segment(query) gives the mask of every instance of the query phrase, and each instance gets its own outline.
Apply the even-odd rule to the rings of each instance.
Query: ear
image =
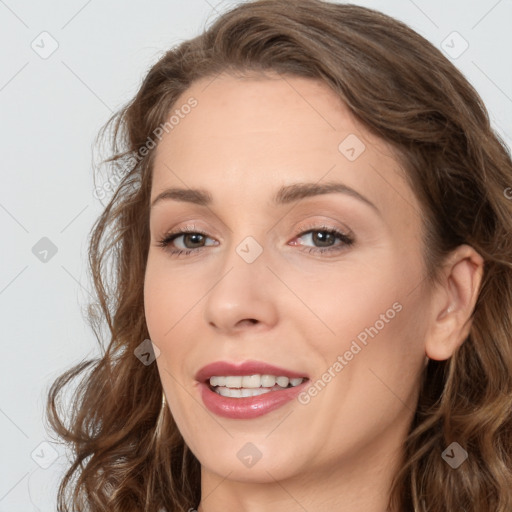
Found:
[[[473,248],[465,244],[456,248],[446,259],[441,272],[441,282],[432,293],[432,299],[430,311],[431,316],[425,339],[425,351],[428,358],[435,360],[445,360],[451,357],[455,351],[468,337],[472,321],[472,315],[479,292],[484,270],[484,260]]]

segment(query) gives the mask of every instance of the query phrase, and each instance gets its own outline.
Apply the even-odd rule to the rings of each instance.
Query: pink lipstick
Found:
[[[309,379],[305,374],[257,361],[246,361],[240,364],[218,361],[201,368],[195,375],[200,387],[201,398],[206,407],[216,415],[234,419],[251,419],[268,413],[284,405],[294,399],[306,386]]]

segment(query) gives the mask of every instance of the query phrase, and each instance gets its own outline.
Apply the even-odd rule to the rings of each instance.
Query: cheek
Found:
[[[144,283],[144,306],[146,322],[151,339],[157,342],[168,338],[172,329],[187,312],[193,303],[197,301],[196,297],[198,293],[196,286],[186,286],[175,273],[170,271],[164,257],[157,255],[152,255],[150,250],[147,264]]]
[[[398,425],[415,407],[416,394],[425,356],[422,339],[424,333],[421,319],[417,316],[421,308],[423,299],[419,292],[410,294],[411,288],[398,272],[384,272],[373,270],[367,272],[359,279],[349,276],[329,283],[330,297],[324,299],[319,295],[313,299],[324,304],[323,319],[335,333],[319,336],[312,327],[307,334],[312,359],[318,371],[314,378],[313,383],[317,391],[310,390],[303,403],[309,403],[320,419],[314,419],[311,428],[326,429],[325,438],[331,437],[332,445],[341,450],[358,450],[390,425]],[[309,417],[316,418],[316,414],[308,413]],[[320,324],[316,322],[317,333]],[[336,425],[332,429],[326,425]]]
[[[330,355],[330,360],[335,361],[340,354],[343,378],[338,380],[338,385],[343,388],[348,385],[351,391],[348,395],[346,405],[351,410],[364,409],[369,418],[379,417],[391,419],[405,411],[415,409],[415,397],[425,358],[424,343],[425,329],[426,325],[421,314],[424,309],[425,298],[419,289],[411,293],[414,287],[409,284],[414,280],[403,279],[401,273],[390,272],[383,274],[374,273],[367,283],[374,285],[362,293],[340,299],[337,304],[340,312],[336,324],[340,340],[336,348]]]
[[[183,387],[188,385],[180,372],[189,344],[185,342],[191,339],[192,335],[189,331],[185,322],[180,322],[190,308],[189,303],[198,301],[193,299],[190,287],[184,286],[168,268],[164,259],[157,255],[151,255],[151,250],[148,259],[144,283],[144,305],[146,322],[150,338],[160,350],[160,356],[155,360],[166,395],[167,403],[174,418],[180,426],[180,430],[187,432],[188,427],[185,421],[189,395],[183,392]],[[180,339],[185,341],[180,344]]]
[[[402,292],[399,282],[400,274],[395,270],[396,266],[392,261],[386,261],[383,257],[377,266],[369,266],[360,261],[356,262],[343,262],[337,267],[332,266],[322,269],[305,279],[301,276],[289,276],[288,283],[293,280],[295,293],[309,307],[312,314],[307,316],[312,327],[322,330],[324,334],[331,334],[334,339],[342,340],[351,339],[366,328],[371,326],[376,322],[381,323],[380,316],[389,310],[387,317],[394,319],[397,307],[393,308],[393,304],[399,300]]]
[[[153,341],[160,339],[164,328],[163,324],[165,316],[163,314],[166,308],[169,299],[168,294],[164,292],[167,289],[164,284],[166,278],[158,271],[157,267],[149,256],[147,265],[144,283],[144,306],[146,322],[150,336]]]
[[[416,372],[424,356],[423,341],[424,331],[421,314],[424,310],[419,292],[411,283],[420,282],[421,266],[411,263],[407,264],[395,255],[381,253],[381,257],[366,265],[360,261],[356,264],[342,266],[330,272],[321,272],[302,284],[297,280],[296,294],[305,298],[312,314],[305,315],[309,320],[300,320],[305,337],[320,357],[324,372],[342,356],[342,367],[349,366],[364,380],[368,378],[368,368],[383,368],[386,375],[392,376],[393,381],[399,381],[401,372]]]
[[[200,312],[201,300],[208,288],[208,283],[190,272],[178,272],[171,270],[168,262],[164,256],[149,254],[144,283],[144,302],[145,318],[150,338],[159,349],[161,354],[157,361],[158,368],[166,390],[180,391],[180,385],[190,385],[185,380],[191,377],[194,367],[190,368],[191,362],[197,361],[197,334],[199,327],[197,316]],[[171,406],[176,400],[176,392],[168,397],[168,401]]]

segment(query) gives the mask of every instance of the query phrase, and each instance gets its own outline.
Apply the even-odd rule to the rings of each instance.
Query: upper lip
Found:
[[[195,377],[198,382],[207,382],[211,376],[228,376],[253,375],[257,374],[264,375],[285,376],[291,378],[308,378],[307,375],[260,361],[249,360],[240,363],[236,363],[225,361],[217,361],[209,364],[203,367],[197,372]]]

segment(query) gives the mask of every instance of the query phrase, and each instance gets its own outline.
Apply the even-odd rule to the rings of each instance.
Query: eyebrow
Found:
[[[277,192],[272,199],[272,203],[277,206],[291,203],[306,198],[331,193],[340,193],[348,195],[357,199],[366,204],[380,214],[378,208],[368,199],[354,189],[340,182],[328,182],[326,183],[297,183],[281,187]],[[187,202],[203,206],[208,206],[212,204],[213,200],[211,195],[207,190],[200,189],[169,188],[158,194],[151,204],[151,209],[158,203],[165,200],[173,200],[183,202]]]

